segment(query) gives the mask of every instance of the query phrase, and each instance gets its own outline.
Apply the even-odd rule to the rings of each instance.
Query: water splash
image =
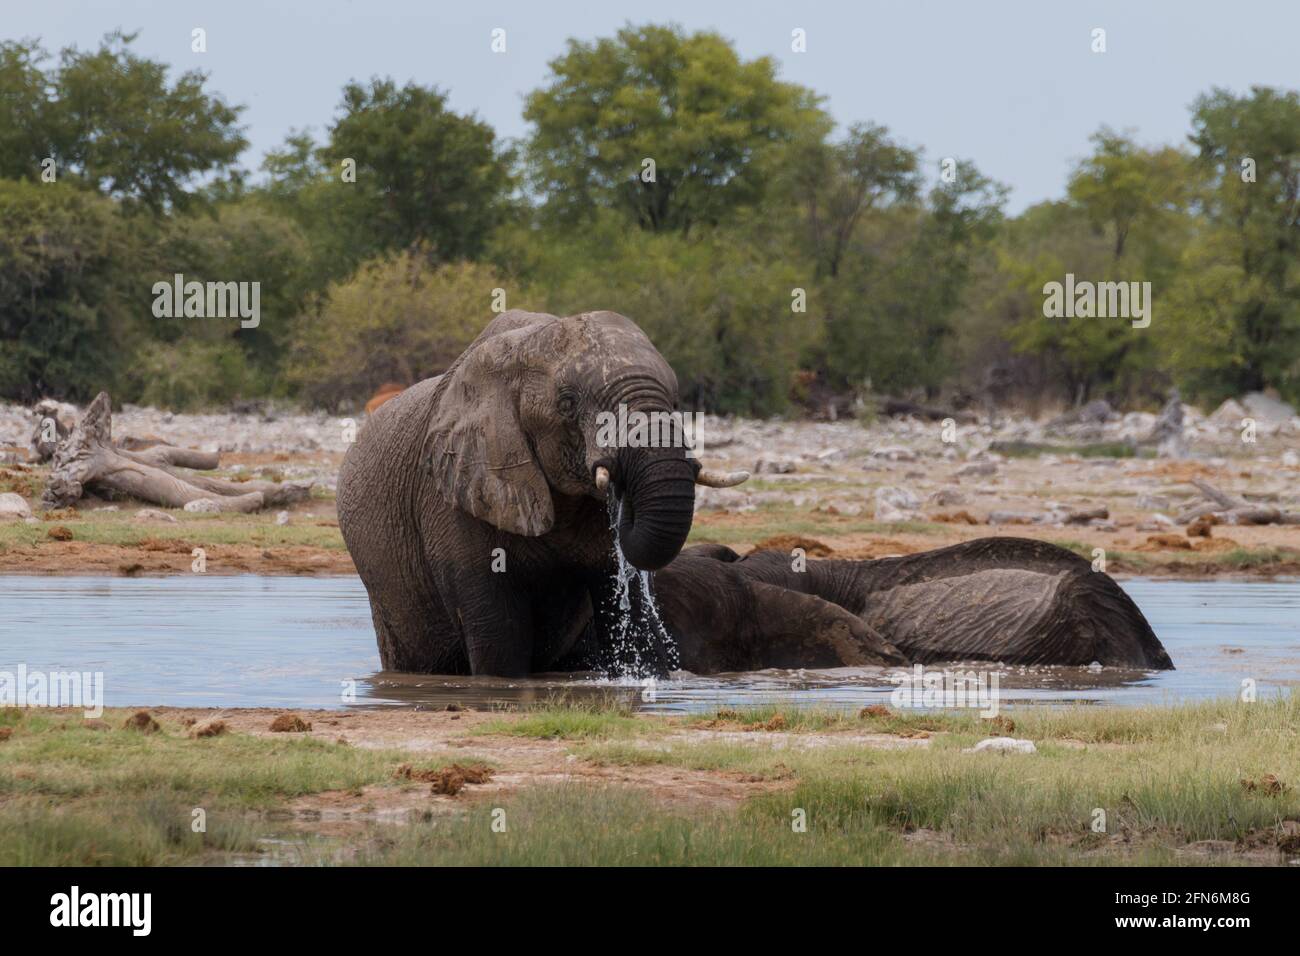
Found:
[[[609,666],[613,674],[641,678],[653,678],[661,675],[664,670],[673,671],[679,668],[679,657],[676,643],[663,624],[653,594],[650,572],[638,570],[628,562],[622,550],[619,535],[623,504],[621,497],[612,493],[608,499],[608,511],[612,536],[615,567],[611,601],[613,605],[608,614]]]

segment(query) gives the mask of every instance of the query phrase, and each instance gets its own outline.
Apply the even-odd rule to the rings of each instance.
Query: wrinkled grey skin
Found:
[[[689,549],[678,559],[691,573],[693,589],[707,589],[710,583],[733,590],[735,577],[820,597],[859,618],[884,641],[915,663],[964,660],[995,661],[1007,663],[1086,666],[1090,664],[1151,669],[1173,669],[1173,662],[1137,606],[1114,580],[1074,553],[1046,542],[1010,537],[991,537],[909,556],[871,560],[808,560],[805,571],[795,571],[787,552],[765,551],[741,557],[727,547],[714,545]],[[661,603],[674,600],[670,592],[680,579],[671,566],[656,575],[656,593]],[[720,568],[711,575],[698,562],[712,558]]]
[[[749,578],[739,566],[716,560],[709,552],[694,548],[685,551],[669,565],[654,574],[654,593],[662,621],[676,643],[681,668],[696,674],[776,668],[829,668],[845,666],[902,665],[908,662],[904,655],[861,618],[821,598]]]
[[[597,465],[608,468],[623,505],[620,538],[627,561],[642,570],[660,569],[679,553],[691,525],[697,464],[680,448],[603,449],[596,444],[597,414],[625,403],[631,411],[672,412],[678,400],[675,374],[634,322],[613,312],[593,312],[564,318],[515,310],[498,316],[444,375],[420,382],[378,409],[344,459],[338,485],[339,527],[369,594],[382,664],[388,670],[516,676],[536,671],[583,667],[604,641],[603,607],[614,568],[606,496],[593,482]],[[641,648],[660,673],[669,667],[668,647]]]

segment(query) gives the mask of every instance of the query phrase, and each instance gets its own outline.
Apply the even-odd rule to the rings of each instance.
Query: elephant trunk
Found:
[[[621,497],[621,511],[618,530],[619,542],[626,560],[639,570],[657,570],[669,564],[684,546],[691,526],[694,510],[695,464],[685,456],[684,448],[641,448],[622,448],[618,454],[616,475]]]

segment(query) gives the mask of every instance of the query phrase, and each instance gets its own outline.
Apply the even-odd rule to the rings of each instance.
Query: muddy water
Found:
[[[0,671],[102,671],[106,706],[144,705],[325,708],[388,705],[433,707],[515,705],[555,695],[617,695],[647,710],[678,712],[757,704],[857,708],[869,703],[886,703],[895,686],[884,669],[860,668],[819,671],[773,671],[700,677],[684,674],[650,687],[605,680],[593,675],[545,675],[526,680],[405,675],[380,672],[365,592],[358,579],[247,576],[137,578],[0,576]],[[1300,686],[1300,582],[1130,580],[1123,582],[1171,653],[1178,670],[1163,673],[1067,668],[997,668],[1003,705],[1048,704],[1075,701],[1116,706],[1237,695],[1245,678],[1254,679],[1261,697]]]

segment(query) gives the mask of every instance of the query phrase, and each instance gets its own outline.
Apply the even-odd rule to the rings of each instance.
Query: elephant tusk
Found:
[[[750,477],[750,472],[744,470],[732,472],[718,472],[705,468],[701,468],[695,479],[697,484],[709,487],[720,488],[732,487],[740,484]]]
[[[610,474],[607,468],[601,466],[596,468],[595,475],[595,484],[598,490],[604,491],[608,486],[610,479]]]

